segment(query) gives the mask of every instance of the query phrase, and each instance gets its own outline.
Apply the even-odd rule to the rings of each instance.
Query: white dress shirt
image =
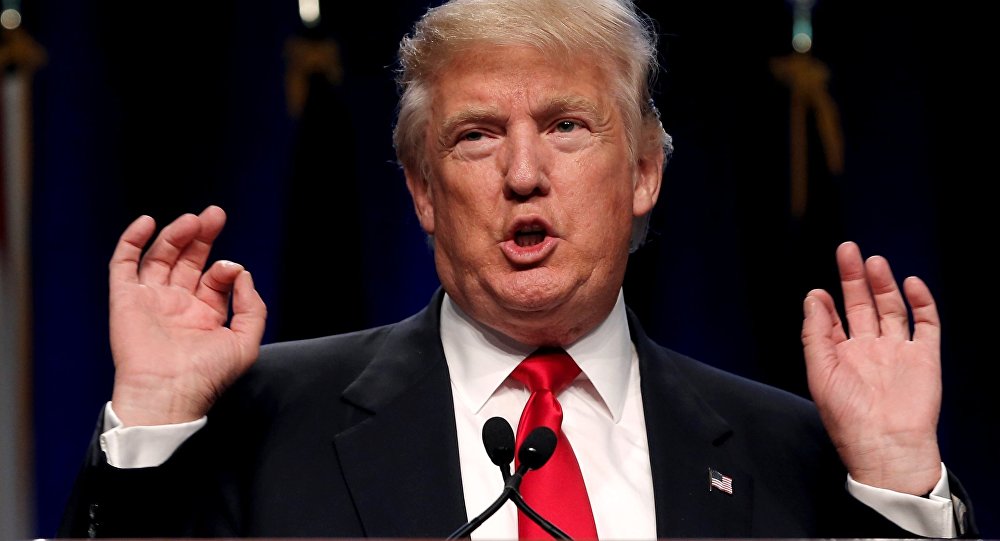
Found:
[[[656,536],[652,481],[640,389],[637,356],[629,334],[622,292],[609,316],[594,330],[566,348],[582,370],[580,376],[557,397],[564,410],[563,430],[576,453],[590,498],[600,540],[655,540]],[[472,320],[445,295],[441,311],[441,337],[452,383],[465,505],[469,518],[477,516],[499,496],[504,484],[500,471],[489,459],[481,441],[482,425],[492,416],[504,417],[515,429],[529,393],[523,385],[507,376],[534,348],[514,341]],[[954,508],[943,463],[941,478],[928,499],[863,485],[848,477],[846,486],[852,495],[908,531],[927,537],[955,538]],[[182,424],[151,427],[123,427],[107,402],[101,444],[110,465],[120,468],[154,467],[163,463],[184,441],[206,424],[206,418]],[[509,502],[472,534],[474,540],[517,539],[516,508]]]
[[[564,413],[562,428],[577,457],[592,505],[599,539],[656,539],[656,530],[652,480],[639,382],[638,359],[628,332],[623,299],[621,293],[611,315],[591,332],[565,349],[582,369],[578,378],[557,397]],[[441,312],[441,337],[450,374],[455,405],[460,459],[467,512],[472,518],[487,508],[500,494],[504,485],[500,472],[486,454],[481,437],[482,427],[490,417],[502,416],[516,429],[520,415],[530,394],[523,385],[509,376],[516,366],[536,348],[515,342],[473,321],[445,295]],[[518,538],[515,504],[509,502],[472,534],[474,540]]]

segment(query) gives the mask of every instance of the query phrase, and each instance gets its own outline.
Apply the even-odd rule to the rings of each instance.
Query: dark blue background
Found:
[[[137,215],[148,212],[161,223],[214,202],[229,211],[229,222],[213,255],[240,261],[250,269],[270,311],[266,341],[324,334],[391,322],[420,309],[437,285],[430,253],[415,219],[390,143],[396,94],[391,70],[397,41],[428,5],[423,1],[367,2],[323,5],[324,24],[307,35],[339,43],[345,75],[337,86],[316,79],[304,117],[295,120],[285,111],[285,40],[302,33],[294,0],[258,0],[175,3],[40,0],[23,4],[26,27],[47,50],[50,62],[36,75],[33,227],[35,314],[35,434],[39,537],[52,537],[100,408],[110,396],[112,369],[107,338],[106,264],[120,231]],[[989,61],[974,15],[944,3],[820,1],[814,11],[815,55],[832,69],[831,92],[840,109],[847,157],[843,175],[825,173],[814,134],[809,210],[801,220],[791,217],[788,198],[788,92],[769,72],[768,59],[790,53],[791,14],[784,0],[640,2],[658,21],[665,69],[658,80],[656,100],[677,147],[654,218],[652,241],[632,258],[626,283],[626,299],[645,319],[648,332],[670,347],[729,370],[806,395],[799,335],[802,297],[814,286],[838,291],[833,251],[842,240],[858,240],[865,255],[884,254],[900,277],[923,276],[937,296],[944,326],[944,398],[940,434],[945,461],[962,479],[974,499],[984,537],[999,536],[996,458],[997,407],[990,364],[997,359],[991,324],[996,282],[985,259],[994,249],[996,231],[983,177],[993,178],[991,134],[978,139],[969,128],[984,121],[992,95],[982,86]]]

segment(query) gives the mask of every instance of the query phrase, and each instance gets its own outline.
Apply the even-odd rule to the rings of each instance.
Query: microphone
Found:
[[[553,431],[547,427],[541,426],[532,430],[525,439],[518,453],[520,465],[515,472],[507,481],[505,487],[511,488],[509,497],[521,511],[544,530],[556,539],[567,541],[571,541],[571,537],[539,514],[526,503],[518,490],[524,474],[531,470],[539,469],[551,458],[557,443],[557,437]],[[501,468],[502,473],[507,469],[506,465]]]
[[[522,478],[528,471],[542,467],[553,454],[557,441],[557,437],[549,427],[538,426],[527,435],[518,452],[518,458],[521,464],[510,478],[506,480],[506,485],[515,491],[519,488]],[[501,466],[501,471],[506,470],[509,460]]]
[[[527,435],[518,453],[520,465],[512,476],[508,468],[514,457],[515,440],[513,431],[508,422],[500,417],[493,417],[487,421],[483,428],[483,436],[484,446],[492,462],[500,468],[505,484],[502,493],[485,511],[451,534],[447,539],[451,540],[467,537],[477,528],[490,517],[509,499],[532,520],[556,539],[571,541],[570,537],[557,527],[542,517],[525,502],[518,491],[522,478],[528,471],[542,467],[553,454],[557,441],[557,437],[552,430],[546,427],[537,427]]]
[[[515,435],[510,425],[503,417],[492,417],[484,424],[482,433],[484,445],[488,455],[492,462],[499,467],[506,483],[511,476],[508,466],[513,461],[515,454]]]

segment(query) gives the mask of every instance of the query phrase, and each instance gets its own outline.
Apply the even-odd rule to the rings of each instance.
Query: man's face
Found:
[[[484,47],[482,51],[463,53],[449,63],[433,81],[425,153],[429,178],[407,169],[407,179],[423,229],[434,236],[436,266],[444,289],[470,316],[518,340],[535,345],[565,345],[589,331],[605,317],[615,302],[625,271],[633,217],[650,211],[657,197],[662,163],[661,151],[630,159],[622,116],[609,94],[610,86],[602,70],[586,61],[562,62],[547,58],[531,48]]]

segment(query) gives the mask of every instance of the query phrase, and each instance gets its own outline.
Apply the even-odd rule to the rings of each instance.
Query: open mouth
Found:
[[[534,266],[545,260],[553,253],[560,241],[559,235],[544,218],[538,215],[518,217],[511,225],[504,240],[499,245],[510,262],[516,266]]]
[[[513,239],[516,244],[520,247],[530,247],[542,243],[546,236],[546,228],[539,224],[531,224],[522,227],[515,231]]]

